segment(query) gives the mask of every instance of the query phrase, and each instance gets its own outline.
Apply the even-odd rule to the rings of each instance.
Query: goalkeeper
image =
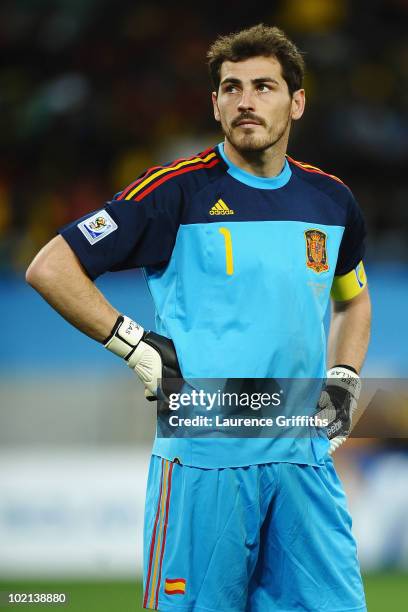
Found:
[[[370,304],[363,264],[365,227],[361,211],[349,188],[335,176],[286,155],[291,124],[302,117],[305,104],[303,56],[281,30],[261,25],[216,40],[208,52],[214,115],[224,134],[224,141],[196,155],[150,168],[103,206],[66,226],[33,260],[26,278],[66,319],[124,360],[144,382],[148,399],[166,390],[157,388],[158,377],[250,379],[324,379],[329,362],[328,380],[315,412],[328,420],[327,435],[277,438],[155,438],[146,497],[143,607],[164,611],[263,612],[304,610],[311,612],[365,612],[364,593],[345,495],[329,454],[347,438],[360,387],[359,376],[369,340]],[[143,329],[127,312],[119,313],[92,283],[103,272],[143,267],[156,308],[157,334]],[[323,318],[331,297],[334,306],[327,354]]]

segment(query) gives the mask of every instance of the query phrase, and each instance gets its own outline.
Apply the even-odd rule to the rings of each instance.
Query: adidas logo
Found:
[[[230,209],[226,203],[220,198],[213,207],[209,210],[209,214],[212,215],[230,215],[235,214],[234,210]]]

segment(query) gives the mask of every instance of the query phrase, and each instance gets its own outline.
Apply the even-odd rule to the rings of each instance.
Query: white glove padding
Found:
[[[335,366],[327,372],[327,379],[325,387],[321,394],[318,405],[317,418],[324,420],[328,423],[327,429],[327,433],[330,443],[329,454],[331,454],[342,444],[343,444],[349,435],[352,427],[352,418],[357,408],[357,404],[361,390],[361,382],[358,374],[346,366]]]
[[[161,399],[167,397],[165,385],[165,379],[182,379],[174,344],[170,339],[150,331],[146,331],[139,325],[127,317],[121,315],[116,322],[110,336],[105,340],[104,345],[107,349],[124,358],[129,366],[133,369],[145,385],[145,396],[148,400],[155,401],[159,395]],[[164,381],[159,389],[159,381]]]

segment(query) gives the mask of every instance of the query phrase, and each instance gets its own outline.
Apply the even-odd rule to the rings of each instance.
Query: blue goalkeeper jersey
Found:
[[[143,267],[156,309],[157,332],[171,338],[175,345],[184,379],[274,378],[324,378],[326,368],[326,342],[323,322],[334,278],[357,271],[363,257],[365,230],[362,214],[351,192],[342,181],[312,166],[287,158],[281,174],[272,178],[257,177],[234,166],[227,158],[222,143],[193,157],[177,160],[167,165],[150,168],[103,207],[59,230],[76,254],[90,277],[94,279],[105,272]],[[152,452],[167,459],[178,457],[183,464],[204,468],[238,466],[277,461],[320,465],[329,446],[325,436],[295,437],[269,438],[156,438]]]

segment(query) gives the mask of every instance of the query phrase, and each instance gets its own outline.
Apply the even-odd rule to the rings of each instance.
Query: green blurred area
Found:
[[[142,586],[140,582],[54,582],[4,582],[0,583],[0,591],[3,597],[5,592],[22,593],[66,593],[70,603],[63,605],[20,604],[8,605],[0,605],[1,610],[16,608],[34,608],[37,612],[50,610],[51,608],[79,612],[116,612],[121,611],[137,612],[143,610],[141,603],[142,599]],[[401,573],[383,573],[366,575],[364,579],[369,612],[400,612],[405,609],[408,598],[408,575]]]

